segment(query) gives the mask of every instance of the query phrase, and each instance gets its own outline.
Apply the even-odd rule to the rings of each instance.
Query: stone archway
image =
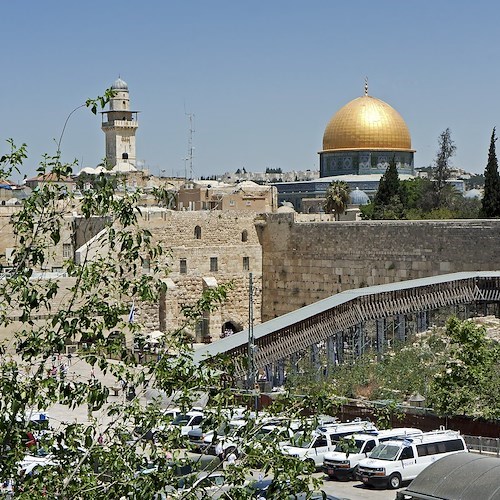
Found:
[[[243,329],[242,325],[237,322],[231,320],[225,321],[222,326],[221,333],[221,338],[222,338],[226,337],[243,330]]]

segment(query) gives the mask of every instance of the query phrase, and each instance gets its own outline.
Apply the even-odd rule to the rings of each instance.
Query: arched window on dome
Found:
[[[241,236],[241,241],[243,242],[247,242],[248,238],[248,234],[247,230],[243,230]]]
[[[201,227],[197,225],[194,229],[194,235],[195,239],[201,239]]]

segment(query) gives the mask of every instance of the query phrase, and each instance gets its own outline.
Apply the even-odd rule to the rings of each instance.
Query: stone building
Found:
[[[256,184],[255,182],[249,181],[245,181],[235,184],[228,184],[212,180],[195,180],[188,181],[181,186],[178,193],[178,210],[217,210],[238,212],[245,211],[257,213],[274,212],[277,208],[277,192],[274,186]]]
[[[229,292],[227,301],[216,311],[207,313],[191,333],[197,342],[207,342],[244,329],[248,324],[249,290],[249,272],[253,277],[253,297],[255,322],[260,323],[262,264],[262,253],[255,224],[256,213],[203,211],[179,212],[157,207],[141,207],[141,214],[138,222],[140,227],[151,232],[154,243],[159,243],[168,257],[163,264],[167,290],[158,303],[146,310],[143,304],[137,303],[137,321],[147,330],[172,331],[183,325],[182,309],[184,305],[193,305],[205,289],[232,282],[232,288]],[[105,228],[98,232],[97,222],[80,219],[74,223],[78,229],[77,236],[82,236],[84,229],[90,238],[76,250],[75,258],[78,263],[100,257],[107,250]],[[146,263],[141,272],[149,273],[153,267],[153,263]]]
[[[357,188],[372,197],[376,193],[381,177],[385,172],[391,161],[395,161],[401,179],[405,180],[414,177],[414,151],[411,145],[411,138],[408,127],[399,113],[387,103],[368,94],[368,89],[365,84],[365,94],[349,102],[337,111],[326,126],[323,137],[322,149],[319,153],[320,176],[317,180],[274,183],[278,190],[278,200],[280,204],[286,201],[292,203],[297,211],[304,212],[311,209],[311,202],[303,204],[303,199],[324,198],[331,181],[345,181],[353,190]]]
[[[64,188],[68,192],[73,192],[76,188],[76,184],[74,180],[70,177],[59,176],[51,172],[34,177],[26,179],[25,183],[30,189],[41,188],[47,185],[57,185]]]
[[[106,142],[106,160],[107,166],[121,172],[136,171],[136,140],[135,136],[138,126],[138,121],[137,119],[138,111],[131,111],[128,85],[119,77],[113,84],[111,88],[115,93],[115,96],[110,99],[109,110],[102,112],[102,129],[105,134]]]

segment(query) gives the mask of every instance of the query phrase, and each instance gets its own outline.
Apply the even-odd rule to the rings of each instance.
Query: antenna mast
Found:
[[[192,179],[193,177],[193,161],[194,157],[193,136],[195,131],[194,126],[194,121],[195,115],[192,113],[185,113],[189,120],[189,125],[188,148],[188,155],[187,159],[189,162],[189,174],[190,172],[189,178]]]

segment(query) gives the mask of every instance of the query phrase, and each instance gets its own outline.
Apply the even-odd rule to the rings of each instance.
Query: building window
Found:
[[[232,206],[230,207],[235,206],[235,202],[234,200],[230,200],[229,203],[229,205]]]
[[[183,274],[187,274],[187,260],[185,259],[180,259],[180,273]]]
[[[251,206],[252,204],[252,202],[250,201],[246,201],[246,206]]]
[[[241,235],[241,240],[242,242],[246,242],[248,238],[248,234],[247,230],[243,230],[242,234]]]
[[[249,257],[245,256],[247,257],[243,257],[243,269],[244,271],[248,271],[250,266],[249,265]]]
[[[71,255],[72,245],[70,244],[64,243],[63,246],[63,259],[69,259],[73,256]]]
[[[201,239],[201,228],[200,226],[196,226],[194,230],[194,235],[195,239]]]
[[[218,258],[216,257],[211,257],[210,260],[210,271],[213,272],[217,272],[218,270]]]
[[[122,159],[128,159],[129,157],[127,152],[123,152],[125,153],[122,153]]]

